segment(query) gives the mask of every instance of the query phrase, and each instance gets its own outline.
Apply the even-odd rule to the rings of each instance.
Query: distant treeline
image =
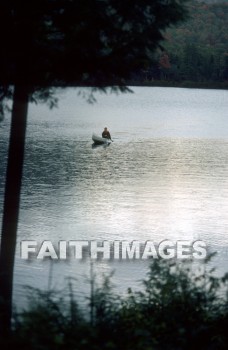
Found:
[[[228,76],[228,1],[189,1],[189,18],[185,21],[177,26],[173,27],[166,31],[165,36],[166,40],[162,45],[163,47],[156,52],[154,62],[136,75],[134,80],[153,81],[171,81],[178,82],[189,81],[201,83],[210,82],[228,82]]]

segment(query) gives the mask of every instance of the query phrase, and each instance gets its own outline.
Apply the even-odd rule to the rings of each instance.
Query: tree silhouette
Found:
[[[28,2],[24,0],[0,0],[0,41],[1,45],[0,66],[0,87],[1,97],[0,112],[4,109],[4,101],[8,98],[12,98],[13,102],[10,142],[5,190],[0,259],[0,311],[1,333],[9,332],[11,323],[13,271],[21,185],[28,103],[35,98],[44,100],[52,104],[52,87],[82,86],[92,86],[100,88],[112,87],[121,91],[126,90],[126,81],[135,70],[149,63],[152,53],[163,38],[162,30],[171,24],[183,19],[185,11],[184,6],[177,0],[43,0],[35,0]]]

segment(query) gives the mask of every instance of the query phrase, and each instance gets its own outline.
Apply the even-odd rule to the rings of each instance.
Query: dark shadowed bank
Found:
[[[155,80],[151,81],[146,80],[142,82],[132,81],[129,82],[129,86],[136,86],[157,87],[171,87],[186,88],[211,89],[215,89],[228,90],[228,83],[227,81],[221,82],[202,82],[190,81],[186,80],[180,82],[176,81]]]
[[[213,269],[209,270],[203,263],[195,269],[192,263],[180,263],[163,260],[154,260],[151,265],[141,292],[133,292],[130,288],[124,298],[113,294],[110,278],[104,277],[102,286],[96,286],[96,279],[93,275],[91,282],[91,296],[86,310],[80,308],[72,292],[72,279],[69,283],[68,298],[54,291],[43,292],[38,290],[30,289],[29,307],[23,312],[14,314],[14,326],[10,340],[2,339],[0,344],[2,349],[11,346],[25,350],[58,349],[141,349],[209,349],[227,349],[228,341],[228,308],[227,297],[228,275],[221,278],[214,277]]]

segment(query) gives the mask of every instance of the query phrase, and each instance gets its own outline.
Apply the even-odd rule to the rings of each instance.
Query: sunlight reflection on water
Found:
[[[20,259],[19,254],[20,241],[26,239],[42,241],[75,240],[152,240],[156,242],[166,239],[204,240],[212,250],[220,251],[215,261],[221,274],[226,271],[228,259],[228,178],[227,91],[215,91],[161,88],[135,88],[136,93],[132,95],[116,96],[98,96],[98,103],[92,106],[79,98],[73,90],[69,90],[60,103],[60,108],[53,113],[41,106],[30,108],[23,182],[15,275],[15,300],[20,304],[24,294],[23,285],[28,284],[41,288],[47,288],[50,265],[49,261],[39,261],[26,262]],[[121,293],[130,285],[137,286],[139,281],[144,277],[148,262],[139,261],[121,262],[111,262],[101,261],[96,264],[97,272],[107,272],[115,268],[117,272],[112,279]],[[53,285],[59,288],[66,285],[65,277],[74,275],[77,279],[76,290],[80,298],[88,292],[89,286],[85,276],[89,276],[89,262],[64,261],[53,263]],[[110,128],[114,141],[109,147],[92,148],[91,136],[93,131],[100,132],[106,124]],[[9,120],[5,120],[1,127],[1,157],[2,161],[1,180],[1,195],[3,190]]]

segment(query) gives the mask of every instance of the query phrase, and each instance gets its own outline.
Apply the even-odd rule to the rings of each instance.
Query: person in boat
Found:
[[[107,127],[105,127],[103,132],[102,133],[102,137],[105,138],[110,139],[111,141],[111,136],[109,131],[108,131]]]

